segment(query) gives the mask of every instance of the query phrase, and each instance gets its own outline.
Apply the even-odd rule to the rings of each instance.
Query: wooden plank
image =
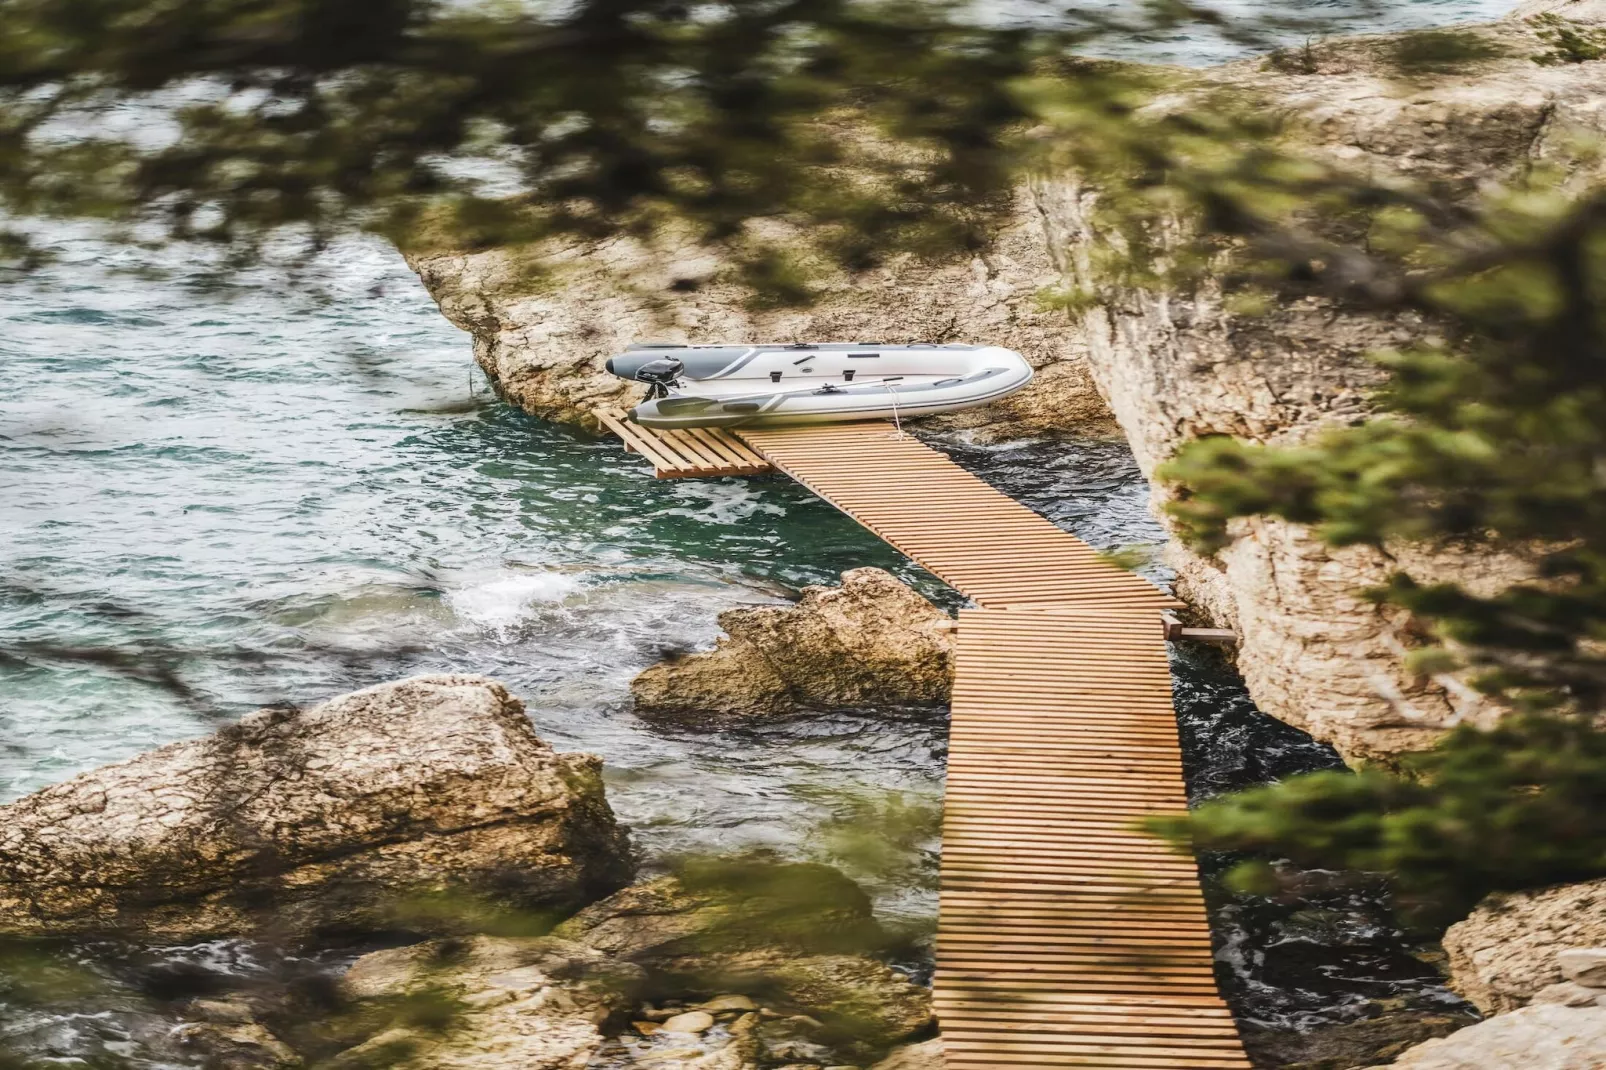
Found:
[[[1084,612],[1066,614],[962,609],[958,622],[945,815],[934,999],[951,1068],[1083,1066],[1156,1070],[1237,1070],[1248,1067],[1235,1026],[1216,989],[1209,930],[1193,857],[1132,827],[1141,816],[1185,810],[1186,802],[1163,631],[1152,613]]]
[[[603,426],[620,438],[627,451],[639,453],[651,463],[657,478],[701,478],[731,475],[757,475],[772,472],[774,468],[750,448],[723,430],[711,428],[659,431],[632,423],[620,412],[600,408],[594,414]]]
[[[1156,609],[1179,604],[1174,598],[1135,575],[1107,563],[1092,548],[964,470],[940,452],[910,437],[897,438],[886,423],[872,423],[779,428],[737,428],[735,434],[771,462],[983,606],[1009,599],[1044,597],[1060,601],[1153,605]],[[1063,568],[1044,567],[1040,553],[1068,562]]]

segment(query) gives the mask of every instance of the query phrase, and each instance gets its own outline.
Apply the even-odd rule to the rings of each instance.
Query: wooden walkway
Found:
[[[1248,1068],[1233,1020],[1216,990],[1209,928],[1194,861],[1132,827],[1143,817],[1186,809],[1168,658],[1154,614],[1111,607],[1041,612],[962,610],[959,618],[943,835],[935,1001],[950,1070],[1003,1067]]]
[[[879,422],[765,430],[737,430],[738,435],[774,465],[853,518],[985,608],[1037,608],[1081,604],[1116,604],[1158,610],[1182,604],[1138,575],[1111,565],[1093,548],[961,468],[946,456],[909,435],[896,436],[890,425]]]
[[[1091,547],[959,468],[943,454],[880,423],[735,431],[764,460],[849,514],[979,604],[959,614],[944,820],[935,1002],[949,1070],[1069,1066],[1118,1070],[1248,1070],[1235,1025],[1216,988],[1209,928],[1195,862],[1134,827],[1144,817],[1187,808],[1161,611],[1180,603],[1156,587],[1102,559]]]
[[[601,424],[621,439],[627,451],[641,454],[652,464],[656,478],[670,478],[759,475],[773,472],[772,466],[740,440],[718,429],[693,429],[681,431],[657,431],[635,424],[617,410],[600,409],[593,412]]]

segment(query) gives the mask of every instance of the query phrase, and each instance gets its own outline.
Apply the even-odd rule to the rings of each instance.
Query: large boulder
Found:
[[[820,1021],[826,1041],[882,1046],[913,1037],[931,1025],[930,993],[879,961],[873,953],[887,938],[873,918],[867,895],[834,869],[820,865],[733,861],[690,866],[680,874],[635,885],[583,910],[553,934],[647,968],[660,988],[676,993],[742,993]]]
[[[304,710],[264,709],[211,736],[174,744],[76,777],[0,808],[0,933],[29,936],[123,933],[167,940],[268,932],[282,939],[395,927],[397,907],[433,897],[471,892],[526,910],[570,911],[626,883],[631,871],[627,839],[605,799],[597,757],[558,753],[536,736],[520,702],[498,682],[477,676],[439,675],[380,685]]]
[[[638,710],[649,715],[686,716],[747,716],[784,713],[804,708],[835,708],[892,705],[941,705],[948,701],[952,676],[950,619],[943,611],[881,569],[859,568],[843,573],[841,587],[809,586],[795,605],[735,608],[721,614],[718,621],[726,633],[712,650],[660,662],[641,673],[631,685]]]
[[[1450,927],[1443,939],[1455,988],[1486,1013],[1512,1010],[1528,1003],[1540,990],[1565,980],[1559,952],[1606,945],[1606,879],[1490,897],[1467,918]]]
[[[1391,1064],[1397,1070],[1599,1070],[1606,1065],[1606,1008],[1574,1008],[1553,1004],[1531,1006],[1492,1018],[1442,1038],[1430,1040],[1406,1052]]]

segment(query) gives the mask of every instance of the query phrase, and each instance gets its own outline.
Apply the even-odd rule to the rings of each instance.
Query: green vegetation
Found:
[[[1531,17],[1528,22],[1539,39],[1550,47],[1532,58],[1541,66],[1555,66],[1588,62],[1606,58],[1606,29],[1582,25],[1554,13],[1545,13]]]
[[[1168,510],[1185,538],[1207,555],[1231,543],[1236,518],[1268,515],[1308,526],[1331,546],[1371,546],[1385,562],[1400,545],[1509,561],[1514,580],[1500,589],[1476,588],[1399,568],[1368,596],[1406,616],[1419,644],[1406,663],[1424,677],[1451,675],[1525,715],[1487,734],[1464,726],[1431,753],[1404,760],[1397,771],[1304,777],[1205,806],[1168,834],[1218,850],[1248,850],[1322,867],[1386,873],[1416,921],[1437,926],[1461,916],[1482,894],[1606,874],[1606,841],[1596,820],[1606,752],[1598,726],[1606,705],[1606,423],[1598,418],[1606,401],[1606,190],[1546,166],[1507,189],[1477,197],[1424,186],[1370,181],[1281,156],[1274,138],[1220,152],[1208,169],[1174,166],[1185,178],[1165,183],[1174,208],[1198,220],[1191,246],[1174,261],[1210,262],[1230,286],[1289,300],[1315,294],[1351,310],[1414,318],[1428,326],[1417,345],[1373,356],[1390,373],[1370,420],[1332,429],[1297,447],[1267,447],[1216,436],[1186,446],[1160,473],[1174,488]],[[1596,167],[1598,149],[1578,146],[1579,177]]]
[[[1306,866],[1388,874],[1405,918],[1429,932],[1464,917],[1484,895],[1588,878],[1606,872],[1606,735],[1577,720],[1531,715],[1512,719],[1490,731],[1458,728],[1436,750],[1407,759],[1404,774],[1369,768],[1356,775],[1322,771],[1211,803],[1196,818],[1156,823],[1157,830],[1181,839],[1191,834],[1201,849],[1256,852],[1286,858]],[[1241,890],[1266,893],[1278,888],[1277,871],[1263,861],[1247,861],[1229,872],[1228,881]]]
[[[675,0],[584,0],[576,5],[469,6],[421,0],[184,0],[166,5],[144,0],[7,0],[0,8],[0,208],[16,216],[88,217],[123,227],[129,236],[209,241],[249,257],[271,236],[292,234],[314,245],[343,229],[366,228],[408,247],[509,245],[556,235],[651,234],[673,224],[697,240],[726,245],[781,302],[803,298],[791,272],[749,224],[774,219],[791,225],[786,244],[859,268],[893,248],[929,250],[977,243],[1009,182],[1011,156],[1000,132],[1025,116],[1007,89],[1042,44],[1033,34],[959,26],[940,4],[804,0],[691,8]],[[15,265],[35,254],[15,232],[4,249]],[[146,123],[115,122],[133,109]]]
[[[1461,71],[1474,64],[1505,55],[1504,49],[1476,32],[1460,30],[1424,30],[1401,36],[1392,44],[1390,58],[1395,67],[1407,74],[1441,74]]]

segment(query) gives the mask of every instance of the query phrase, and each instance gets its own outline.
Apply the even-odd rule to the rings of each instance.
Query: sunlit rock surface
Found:
[[[1490,1013],[1514,1009],[1528,1003],[1540,990],[1567,980],[1559,953],[1570,949],[1606,947],[1606,879],[1515,894],[1491,896],[1466,919],[1450,927],[1442,941],[1450,957],[1453,985],[1479,1008]]]
[[[1023,191],[1005,227],[988,249],[966,259],[935,263],[904,255],[863,274],[823,277],[818,300],[808,308],[761,309],[732,277],[729,266],[705,249],[667,237],[652,248],[632,238],[562,244],[545,250],[539,261],[546,276],[535,282],[517,259],[500,252],[409,257],[446,317],[473,335],[475,360],[509,400],[537,416],[564,422],[593,424],[589,413],[601,404],[633,404],[643,391],[605,373],[602,362],[632,342],[657,341],[700,343],[842,341],[874,343],[979,342],[1019,350],[1039,372],[1033,385],[991,407],[942,418],[939,425],[1015,434],[1070,427],[1097,433],[1114,433],[1110,417],[1087,375],[1080,338],[1037,295],[1058,280],[1035,206]]]
[[[624,884],[630,872],[627,841],[604,797],[598,758],[558,753],[536,736],[520,704],[501,684],[483,677],[440,675],[380,685],[301,711],[264,709],[209,737],[178,743],[80,775],[0,808],[0,932],[21,935],[124,933],[176,941],[226,933],[292,938],[395,926],[395,911],[422,897],[468,891],[527,909],[574,909]]]
[[[726,633],[714,649],[661,662],[645,670],[631,684],[638,710],[650,715],[683,717],[776,715],[801,709],[905,705],[939,705],[947,702],[952,676],[950,617],[882,569],[862,568],[844,572],[841,587],[809,586],[795,605],[742,607],[721,612],[718,621]]]
[[[407,1000],[432,1015],[415,1014],[418,1025],[401,1019],[334,1058],[334,1067],[380,1066],[437,1070],[566,1070],[585,1066],[606,1039],[599,1027],[612,1015],[628,1009],[644,979],[644,971],[579,945],[551,939],[477,936],[465,942],[438,941],[372,953],[356,961],[342,983],[347,996],[372,1005]]]
[[[874,1066],[871,1070],[945,1070],[946,1064],[941,1038],[934,1038],[917,1044],[909,1045],[899,1049]]]
[[[1545,49],[1528,24],[1516,18],[1472,30],[1503,55],[1434,74],[1405,74],[1393,61],[1396,37],[1322,40],[1295,64],[1245,60],[1201,75],[1204,86],[1226,86],[1284,117],[1312,154],[1365,174],[1424,180],[1468,196],[1496,181],[1518,178],[1543,161],[1581,177],[1598,173],[1598,163],[1573,163],[1576,138],[1606,135],[1606,107],[1599,63],[1540,66],[1531,58]],[[1151,473],[1187,440],[1222,433],[1265,444],[1299,442],[1322,428],[1361,419],[1381,376],[1366,354],[1432,335],[1432,328],[1407,317],[1382,317],[1314,298],[1284,302],[1258,316],[1235,315],[1217,280],[1179,292],[1125,289],[1081,318],[1089,365],[1145,472]],[[1414,678],[1400,664],[1412,641],[1402,619],[1358,596],[1390,571],[1384,556],[1365,549],[1330,550],[1296,526],[1274,520],[1240,521],[1235,544],[1211,561],[1172,545],[1180,593],[1217,622],[1241,631],[1238,665],[1259,707],[1336,745],[1348,758],[1378,756],[1429,745],[1448,725],[1497,717],[1471,689],[1454,680]],[[1040,177],[1032,186],[1054,250],[1073,288],[1099,289],[1099,252],[1125,240],[1098,216],[1098,194],[1067,173]],[[1423,579],[1459,579],[1475,590],[1492,591],[1528,574],[1523,562],[1495,555],[1468,556],[1392,546],[1404,567]],[[1600,5],[1560,5],[1572,16],[1585,16]],[[1181,229],[1152,236],[1162,252]],[[1311,73],[1291,73],[1308,59]]]
[[[1389,1065],[1404,1070],[1597,1070],[1606,1065],[1606,1008],[1571,1008],[1553,1004],[1530,1006],[1486,1020],[1445,1037],[1426,1042],[1411,1049]]]

